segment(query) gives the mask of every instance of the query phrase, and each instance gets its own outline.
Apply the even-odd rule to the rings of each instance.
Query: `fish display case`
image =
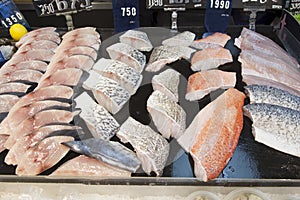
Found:
[[[15,166],[7,165],[4,161],[8,151],[0,152],[0,181],[4,186],[2,191],[16,192],[25,191],[26,185],[34,185],[34,189],[38,189],[40,196],[50,188],[50,191],[59,189],[58,196],[62,198],[64,189],[68,186],[76,188],[82,194],[86,193],[79,187],[86,188],[89,193],[106,194],[114,192],[113,185],[125,191],[124,187],[130,185],[129,193],[144,187],[143,191],[147,191],[148,185],[166,192],[170,196],[171,190],[178,190],[178,195],[186,198],[192,193],[198,190],[214,193],[218,193],[219,198],[225,198],[231,191],[245,187],[255,187],[266,194],[270,199],[299,199],[300,175],[300,161],[299,157],[286,154],[255,141],[252,132],[252,121],[245,116],[243,128],[236,148],[232,157],[218,178],[205,182],[201,181],[195,177],[193,168],[194,162],[190,155],[182,149],[175,139],[169,139],[170,153],[161,177],[157,177],[153,174],[147,175],[142,170],[132,174],[130,178],[106,177],[85,177],[67,176],[60,177],[48,176],[66,161],[79,155],[71,151],[56,165],[36,176],[15,176]],[[274,41],[282,47],[300,63],[300,41],[299,36],[300,26],[287,11],[282,11],[281,24],[269,25],[256,25],[256,32],[266,36]],[[156,130],[155,126],[151,120],[151,117],[146,109],[147,99],[153,91],[151,83],[154,73],[144,71],[142,84],[137,91],[114,117],[121,124],[130,116]],[[180,73],[179,98],[179,103],[187,112],[187,127],[191,122],[197,113],[225,90],[219,90],[196,102],[190,102],[184,99],[187,86],[187,79],[193,72],[190,68],[191,60],[182,59],[166,66],[169,68],[174,69]],[[243,92],[245,84],[242,79],[241,70],[241,65],[238,59],[240,51],[234,44],[234,39],[239,37],[243,27],[249,24],[240,25],[233,22],[228,26],[226,33],[232,37],[224,47],[230,50],[233,57],[233,62],[219,67],[222,71],[237,72],[237,83],[234,87]],[[206,30],[204,26],[180,26],[184,22],[178,21],[178,32],[171,31],[170,26],[160,27],[142,27],[137,29],[146,33],[154,46],[160,46],[162,41],[175,35],[179,32],[190,31],[196,34],[198,40]],[[109,58],[106,48],[113,44],[118,43],[120,36],[124,33],[115,33],[110,29],[97,28],[100,34],[102,42],[98,52],[98,58]],[[86,126],[80,117],[76,117],[72,123],[82,127],[89,133]],[[79,86],[74,87],[75,96],[83,92],[83,87]],[[21,184],[18,188],[12,189],[15,183]],[[234,4],[233,8],[241,8],[240,4]],[[113,141],[121,142],[117,137],[112,137]],[[60,28],[61,33],[66,32],[66,28]],[[97,193],[97,186],[103,186]],[[146,55],[149,62],[150,51]],[[72,189],[72,194],[77,193]],[[193,5],[189,4],[187,9]],[[133,149],[131,145],[126,146]],[[246,98],[246,103],[250,102]]]

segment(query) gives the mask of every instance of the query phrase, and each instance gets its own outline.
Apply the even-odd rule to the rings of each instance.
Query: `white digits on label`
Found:
[[[2,25],[6,28],[8,28],[8,27],[4,21],[2,19],[1,21]]]
[[[136,8],[134,7],[121,7],[122,15],[123,16],[136,16],[137,12],[136,14]]]
[[[19,20],[22,20],[23,18],[22,14],[18,12],[16,12],[16,15]]]
[[[67,1],[63,0],[55,0],[57,7],[59,11],[64,10],[68,8],[68,4]]]
[[[10,18],[7,18],[5,19],[9,26],[13,24]]]
[[[12,21],[16,23],[17,21],[18,23],[18,19],[13,15],[11,15],[11,17]]]

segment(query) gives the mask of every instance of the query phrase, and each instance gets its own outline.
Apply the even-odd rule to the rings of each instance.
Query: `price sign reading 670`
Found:
[[[35,8],[36,12],[38,16],[44,16],[53,15],[57,13],[61,13],[70,11],[75,10],[82,10],[88,8],[86,7],[91,7],[91,1],[89,0],[33,0],[33,4]]]

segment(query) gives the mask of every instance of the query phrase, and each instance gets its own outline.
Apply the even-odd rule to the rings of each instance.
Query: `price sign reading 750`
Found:
[[[67,12],[69,11],[78,10],[82,10],[91,6],[91,1],[89,0],[33,0],[33,4],[38,15],[39,16],[44,16],[53,15],[57,13]]]

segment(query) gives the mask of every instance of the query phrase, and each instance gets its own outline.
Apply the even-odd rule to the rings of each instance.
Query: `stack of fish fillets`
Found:
[[[260,34],[244,28],[241,33],[240,37],[236,39],[235,44],[241,49],[241,53],[239,57],[242,67],[242,71],[243,81],[248,84],[245,88],[246,92],[250,99],[250,104],[244,106],[244,114],[253,121],[252,130],[255,140],[268,146],[291,155],[300,157],[300,112],[299,108],[300,102],[300,74],[299,63],[283,49],[270,39]]]
[[[22,97],[10,110],[6,118],[1,122],[0,129],[0,134],[8,136],[3,146],[9,151],[5,158],[7,164],[17,165],[16,172],[17,175],[36,175],[50,168],[60,161],[70,149],[60,143],[74,141],[74,136],[78,135],[79,127],[70,124],[73,120],[74,116],[78,115],[79,111],[72,111],[71,100],[74,92],[72,87],[77,85],[82,73],[80,70],[89,70],[94,63],[94,58],[90,57],[92,53],[96,54],[100,44],[100,35],[96,32],[94,28],[87,27],[74,30],[67,33],[63,36],[63,42],[55,49],[45,72],[41,77],[36,88],[31,92]],[[32,42],[37,38],[52,38],[53,36],[40,33],[36,35],[30,32],[34,40],[27,39]],[[23,38],[16,44],[21,50],[26,43]],[[52,28],[45,28],[41,30],[48,29],[54,31]],[[55,32],[55,38],[60,36]],[[86,47],[89,51],[85,51]],[[79,68],[79,70],[71,70]]]

